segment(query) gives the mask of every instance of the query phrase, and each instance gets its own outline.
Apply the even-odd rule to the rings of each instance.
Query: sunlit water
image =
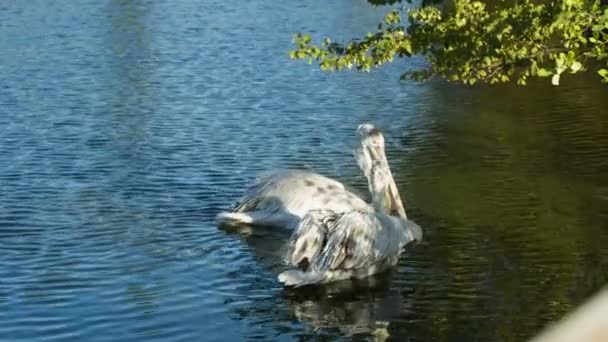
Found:
[[[550,87],[545,79],[522,89],[514,86],[466,89],[437,82],[399,84],[398,72],[419,60],[401,62],[370,74],[355,73],[326,74],[309,65],[288,60],[292,34],[298,31],[348,38],[373,30],[387,8],[373,8],[363,1],[311,1],[299,4],[273,1],[6,1],[0,4],[0,337],[1,341],[62,340],[113,341],[123,340],[158,341],[265,339],[304,339],[316,336],[393,338],[397,340],[522,340],[569,312],[608,280],[608,88],[589,76],[563,78],[564,86]],[[425,242],[407,251],[395,271],[366,282],[348,283],[307,291],[284,291],[275,278],[282,269],[279,254],[287,234],[270,230],[229,231],[216,228],[213,215],[233,204],[261,171],[288,167],[311,168],[365,192],[365,183],[353,160],[354,128],[363,121],[373,121],[385,131],[390,161],[411,217],[425,229]]]

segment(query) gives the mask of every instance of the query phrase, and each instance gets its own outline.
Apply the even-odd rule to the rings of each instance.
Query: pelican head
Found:
[[[372,168],[375,167],[379,170],[376,177],[380,175],[383,177],[382,181],[386,186],[386,201],[385,212],[390,215],[398,216],[404,219],[408,219],[398,190],[389,167],[385,152],[385,148],[384,137],[380,130],[370,123],[366,123],[358,126],[357,131],[360,141],[360,145],[357,151],[357,160],[368,181],[370,191],[374,197],[372,174]]]

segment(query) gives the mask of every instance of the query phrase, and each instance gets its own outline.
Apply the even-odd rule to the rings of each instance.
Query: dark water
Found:
[[[286,58],[293,32],[302,31],[347,38],[373,30],[387,8],[373,8],[363,1],[311,1],[303,3],[268,1],[8,1],[0,3],[0,339],[8,341],[121,340],[157,341],[262,339],[297,340],[320,336],[413,340],[523,340],[579,304],[608,281],[608,87],[597,82],[594,75],[564,78],[562,87],[551,87],[546,80],[521,88],[511,86],[469,89],[436,82],[399,84],[397,72],[408,66],[404,61],[370,74],[350,73],[326,74],[304,63],[295,63]],[[426,242],[406,252],[397,270],[365,282],[347,283],[305,292],[284,291],[276,281],[284,233],[264,231],[236,232],[217,229],[212,220],[216,213],[232,204],[260,171],[283,167],[311,168],[365,191],[365,184],[352,158],[355,126],[364,121],[373,121],[385,131],[391,162],[411,217],[425,229]]]

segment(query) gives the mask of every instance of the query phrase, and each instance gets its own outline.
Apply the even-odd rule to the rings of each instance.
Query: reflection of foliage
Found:
[[[322,70],[338,70],[355,68],[366,71],[399,57],[423,56],[428,62],[428,68],[406,72],[402,77],[420,80],[436,75],[452,81],[466,84],[507,82],[514,80],[523,85],[529,77],[552,77],[552,84],[559,85],[560,77],[565,72],[575,73],[584,70],[584,66],[593,60],[605,63],[608,57],[608,7],[598,1],[580,0],[558,0],[545,3],[536,3],[531,0],[525,0],[509,6],[503,2],[491,7],[482,2],[469,0],[454,0],[453,4],[441,8],[434,6],[424,6],[408,11],[407,16],[409,24],[406,28],[402,21],[402,10],[393,10],[388,13],[376,33],[369,33],[366,37],[343,44],[333,42],[328,38],[319,46],[313,44],[309,34],[297,34],[295,40],[297,48],[290,54],[293,59],[317,60]],[[604,81],[608,81],[608,69],[597,71]]]
[[[412,303],[413,312],[404,312],[391,335],[397,340],[407,340],[406,336],[431,336],[428,340],[492,340],[517,341],[529,339],[547,324],[560,318],[608,282],[608,235],[602,224],[608,217],[608,196],[592,189],[605,189],[608,184],[600,175],[606,167],[600,146],[606,146],[608,139],[601,128],[608,122],[604,111],[598,110],[608,106],[605,90],[594,86],[585,75],[574,75],[568,86],[547,90],[543,84],[531,81],[526,90],[511,85],[468,89],[435,83],[421,88],[429,93],[418,93],[420,114],[410,108],[416,105],[408,95],[393,105],[404,119],[395,121],[394,131],[401,132],[400,143],[403,152],[390,159],[397,183],[409,204],[410,216],[424,228],[426,243],[404,260],[404,265],[417,265],[416,271],[411,274],[396,272],[395,285],[413,276],[417,278],[415,292],[403,296]],[[419,259],[425,264],[423,268],[416,264]]]

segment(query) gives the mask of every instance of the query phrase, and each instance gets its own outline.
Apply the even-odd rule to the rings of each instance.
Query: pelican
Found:
[[[216,221],[220,224],[240,224],[258,226],[296,228],[304,216],[312,210],[324,209],[336,213],[341,213],[354,210],[361,212],[370,212],[374,209],[364,200],[350,191],[340,182],[313,172],[296,170],[285,170],[271,173],[259,179],[253,186],[248,189],[230,212],[222,212],[216,216]],[[370,173],[373,162],[387,162],[385,152],[384,136],[375,126],[369,123],[358,125],[356,132],[359,138],[359,145],[355,154],[359,167],[363,172],[368,181],[368,187],[371,192]],[[387,170],[390,176],[386,180],[387,192],[394,200],[389,205],[389,212],[405,218],[405,211],[399,193],[387,166]]]
[[[370,174],[370,187],[372,194],[373,210],[354,209],[346,212],[337,212],[327,209],[312,210],[306,214],[292,235],[285,259],[286,263],[297,269],[285,271],[278,276],[279,281],[285,285],[297,287],[310,284],[318,284],[354,278],[364,278],[381,272],[393,266],[397,263],[404,246],[413,241],[420,242],[422,238],[422,231],[420,227],[405,216],[391,216],[391,207],[398,199],[395,193],[391,191],[392,177],[386,161],[374,161]]]

